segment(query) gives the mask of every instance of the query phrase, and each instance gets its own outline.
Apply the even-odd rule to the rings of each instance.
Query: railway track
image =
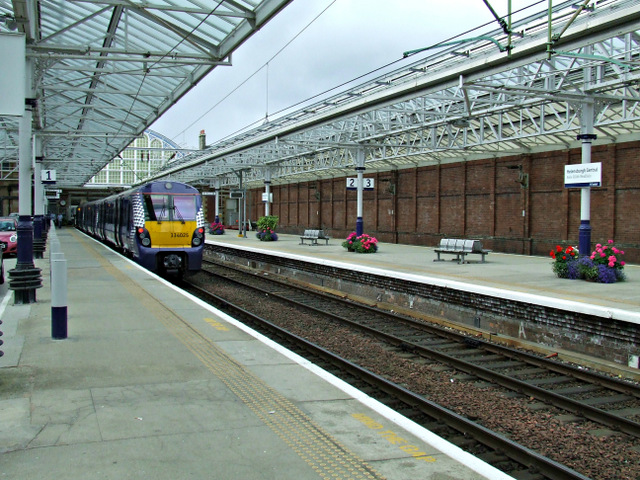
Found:
[[[584,417],[613,429],[636,437],[640,436],[640,425],[635,421],[640,411],[640,393],[635,385],[523,352],[511,349],[435,326],[310,290],[215,264],[214,274],[245,288],[249,286],[272,300],[290,302],[294,309],[304,309],[375,337],[400,350],[407,356],[439,363],[468,374],[469,378],[500,386]],[[386,404],[401,400],[403,413],[412,418],[416,415],[429,417],[418,421],[433,430],[432,419],[447,416],[447,426],[458,432],[442,436],[454,438],[463,435],[463,444],[467,444],[469,435],[493,451],[487,455],[487,461],[505,471],[515,470],[520,475],[522,467],[500,466],[506,461],[528,466],[543,476],[536,478],[588,478],[558,464],[519,446],[500,435],[492,436],[492,432],[431,402],[398,386],[380,385],[383,380],[366,380],[369,388],[381,389],[395,400],[383,399]],[[230,310],[229,299],[216,299],[214,302]],[[359,368],[352,364],[347,368],[349,376],[363,377],[361,372],[354,376],[353,370]],[[339,360],[331,357],[330,364],[335,365]],[[287,334],[278,331],[279,338]],[[270,331],[279,328],[272,324]]]

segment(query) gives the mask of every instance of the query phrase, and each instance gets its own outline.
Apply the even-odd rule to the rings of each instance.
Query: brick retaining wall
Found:
[[[631,354],[637,355],[640,348],[640,333],[637,325],[615,320],[495,297],[444,287],[302,261],[279,256],[219,246],[206,245],[205,255],[227,263],[281,276],[300,283],[314,285],[379,304],[391,306],[399,311],[415,312],[457,324],[516,339],[524,337],[527,341],[554,349],[562,349],[599,358],[627,366]]]
[[[434,246],[444,237],[476,238],[482,240],[485,247],[499,252],[546,256],[556,245],[577,245],[580,221],[580,189],[565,189],[564,184],[564,165],[581,163],[581,149],[572,149],[411,168],[385,172],[365,172],[365,177],[375,178],[375,190],[363,192],[364,231],[384,242]],[[593,245],[613,239],[618,247],[625,251],[625,262],[640,263],[640,215],[634,214],[640,201],[640,141],[617,144],[592,146],[592,162],[602,162],[602,187],[591,189],[591,220]],[[356,192],[345,190],[345,177],[306,182],[272,185],[273,201],[270,214],[279,216],[279,233],[299,234],[307,228],[323,229],[333,238],[340,238],[355,230],[356,212]],[[248,193],[249,219],[265,215],[261,188]]]

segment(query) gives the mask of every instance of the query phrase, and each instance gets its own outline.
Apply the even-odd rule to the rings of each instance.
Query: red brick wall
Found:
[[[580,221],[581,197],[580,189],[564,189],[564,165],[581,163],[581,149],[574,149],[510,157],[448,164],[378,173],[365,171],[365,177],[375,178],[375,190],[364,192],[364,230],[385,242],[434,246],[444,237],[481,238],[485,247],[502,252],[539,255],[546,255],[556,244],[577,245]],[[592,147],[592,162],[601,162],[603,166],[602,186],[591,190],[591,211],[592,243],[602,243],[612,238],[625,252],[625,261],[633,263],[640,263],[640,141]],[[344,177],[307,183],[273,186],[274,202],[270,213],[280,216],[279,232],[299,233],[306,228],[322,228],[335,238],[339,238],[356,229],[356,192],[346,190]],[[264,206],[259,202],[261,191],[255,190],[250,197],[257,218],[264,213]],[[519,181],[520,173],[528,175],[528,184],[523,187]]]

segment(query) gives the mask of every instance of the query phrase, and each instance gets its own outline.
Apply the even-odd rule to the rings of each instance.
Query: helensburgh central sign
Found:
[[[600,187],[601,185],[602,172],[601,163],[584,163],[582,164],[565,165],[565,173],[564,182],[566,188]]]

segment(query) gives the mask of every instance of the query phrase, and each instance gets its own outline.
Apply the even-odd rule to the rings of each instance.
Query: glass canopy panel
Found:
[[[161,0],[151,2],[144,0],[39,0],[35,10],[29,7],[31,2],[0,0],[0,14],[17,19],[17,32],[27,36],[27,57],[33,64],[35,89],[32,95],[38,102],[34,115],[34,132],[42,140],[43,168],[57,171],[58,187],[81,187],[206,75],[220,65],[229,65],[230,54],[292,0],[229,1]],[[14,120],[0,118],[0,155],[3,161],[16,158],[17,132]]]

